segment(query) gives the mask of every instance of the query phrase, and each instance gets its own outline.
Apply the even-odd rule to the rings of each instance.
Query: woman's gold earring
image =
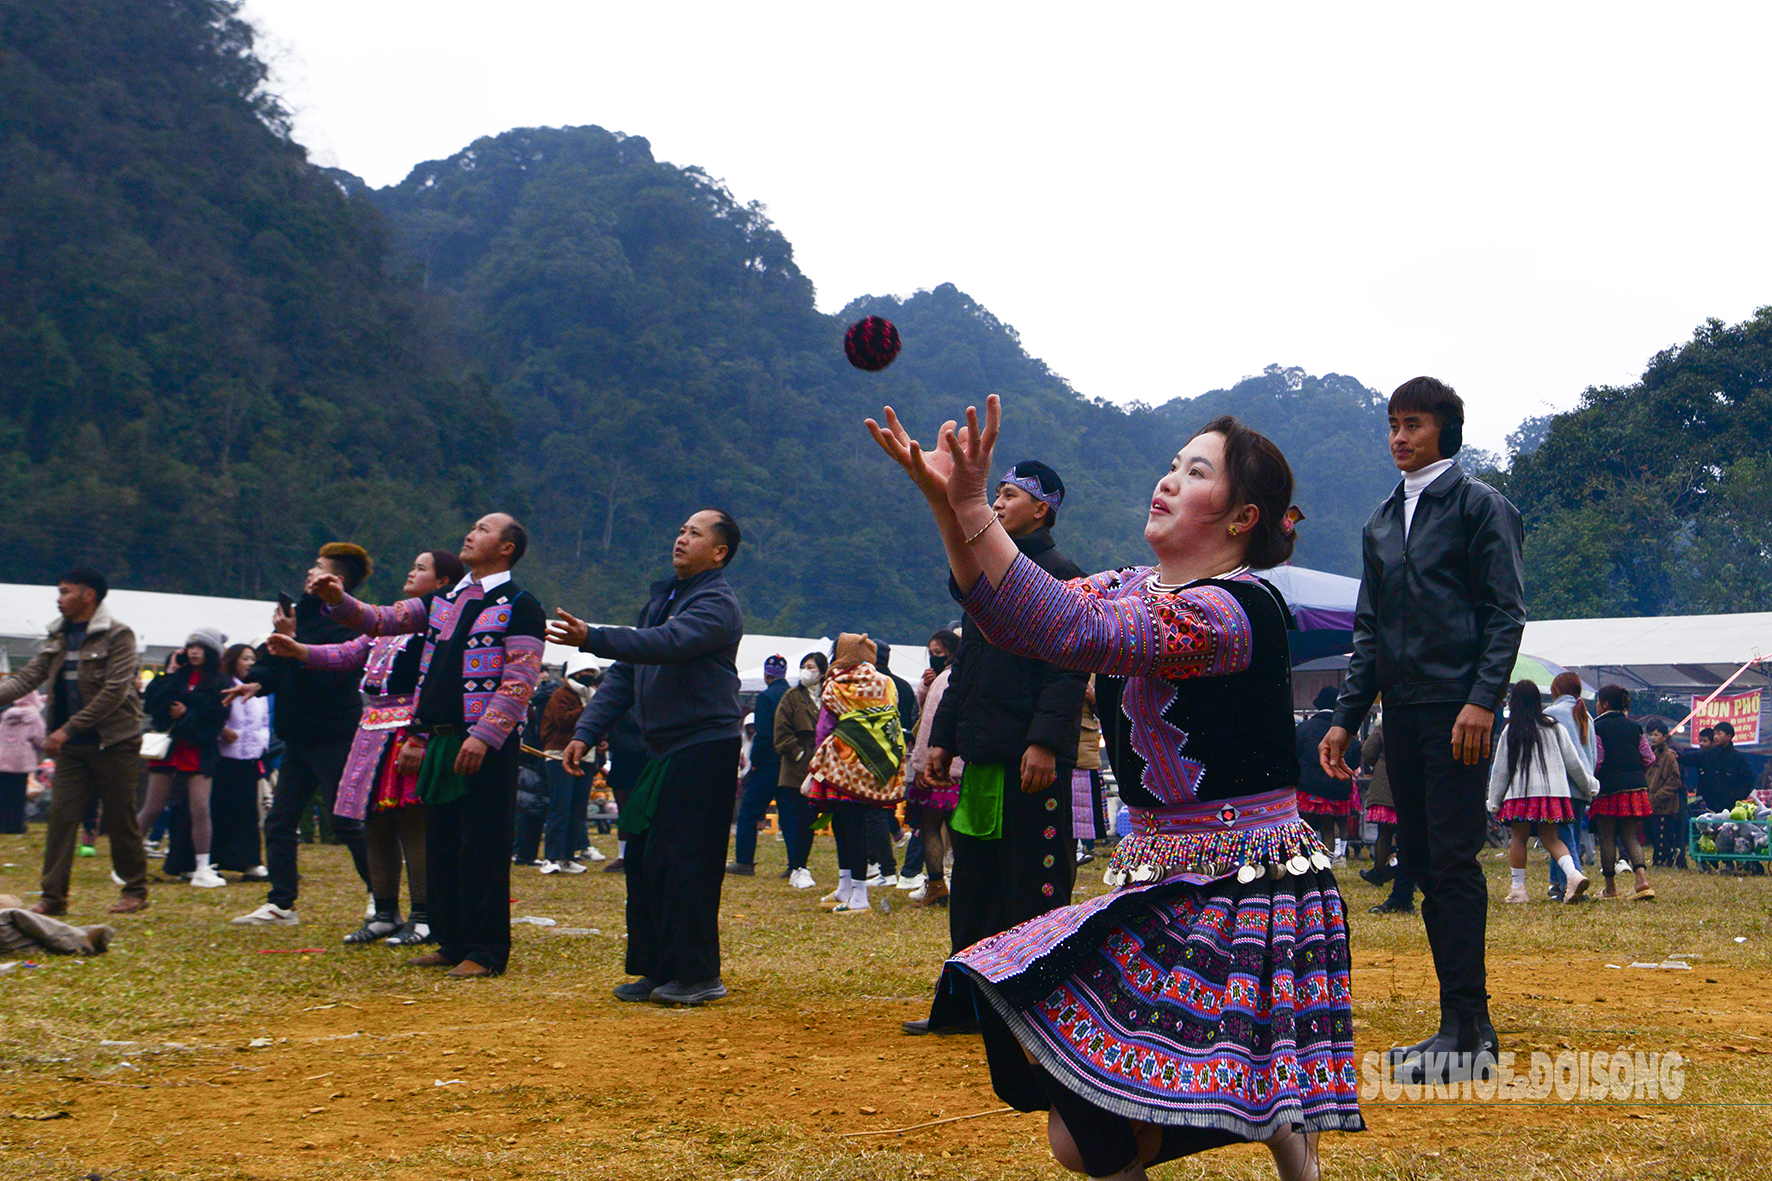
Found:
[[[1240,527],[1233,525],[1227,530],[1232,537],[1239,535],[1240,531]]]

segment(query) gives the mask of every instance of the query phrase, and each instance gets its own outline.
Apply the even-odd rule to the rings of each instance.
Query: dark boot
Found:
[[[1420,1041],[1410,1045],[1391,1048],[1387,1053],[1387,1058],[1394,1063],[1400,1063],[1413,1056],[1417,1056],[1437,1041],[1450,1036],[1455,1038],[1458,1028],[1456,1015],[1448,1010],[1442,1010],[1440,1024],[1436,1031]]]
[[[1436,1084],[1464,1082],[1492,1076],[1497,1067],[1497,1041],[1486,1014],[1465,1016],[1444,1014],[1440,1031],[1417,1052],[1400,1061],[1393,1059],[1394,1078],[1399,1083]],[[1452,1027],[1450,1031],[1446,1028],[1448,1016]]]

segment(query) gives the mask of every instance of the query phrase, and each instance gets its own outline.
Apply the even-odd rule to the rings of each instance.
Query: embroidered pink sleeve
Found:
[[[500,685],[481,717],[469,730],[470,735],[481,740],[491,749],[501,749],[514,732],[520,732],[541,671],[544,643],[539,637],[508,635],[504,639],[503,664]]]
[[[421,633],[428,623],[428,611],[424,600],[417,598],[404,599],[387,606],[376,606],[363,603],[347,594],[341,603],[324,609],[328,616],[369,636]]]
[[[374,641],[370,635],[362,635],[342,644],[328,645],[308,645],[306,657],[303,663],[305,667],[331,670],[362,670],[365,666]]]
[[[1196,587],[1173,594],[1151,594],[1140,589],[1145,575],[1136,571],[1112,572],[1060,583],[1027,558],[1019,555],[998,588],[982,578],[961,604],[996,646],[1020,655],[1040,658],[1065,668],[1122,676],[1153,676],[1169,678],[1228,675],[1249,668],[1253,635],[1249,620],[1234,596],[1220,587]]]

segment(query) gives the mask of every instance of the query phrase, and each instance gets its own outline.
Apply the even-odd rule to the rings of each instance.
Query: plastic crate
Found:
[[[1766,833],[1772,838],[1772,821],[1701,821],[1699,817],[1690,817],[1689,822],[1687,856],[1694,862],[1772,863],[1772,840],[1768,841],[1767,847],[1757,852],[1701,852],[1699,844],[1700,838],[1708,833],[1714,833],[1724,823],[1732,824],[1738,831],[1735,835],[1739,837],[1741,830],[1755,830]]]

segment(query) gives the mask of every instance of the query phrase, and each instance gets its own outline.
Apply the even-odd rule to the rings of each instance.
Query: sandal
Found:
[[[384,942],[391,946],[416,946],[434,943],[435,940],[430,931],[428,923],[417,923],[408,921],[392,934],[387,936]]]
[[[367,944],[383,940],[401,928],[397,921],[381,918],[372,918],[365,921],[361,928],[343,937],[343,943],[357,945]]]

